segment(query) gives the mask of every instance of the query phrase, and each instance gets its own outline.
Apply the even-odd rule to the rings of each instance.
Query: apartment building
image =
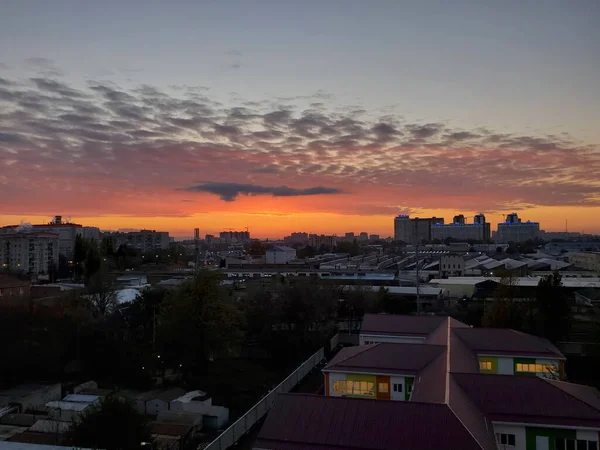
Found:
[[[54,266],[58,265],[59,259],[60,235],[56,233],[43,232],[37,231],[23,231],[23,232],[8,234],[0,234],[0,264],[2,268],[23,272],[32,275],[36,275],[49,274]]]
[[[309,236],[309,246],[319,249],[321,246],[325,246],[330,249],[336,247],[337,243],[337,238],[334,234],[334,236],[323,235],[311,234]]]
[[[559,380],[564,374],[560,367],[565,357],[545,339],[510,330],[475,329],[448,317],[366,315],[361,335],[386,341],[342,349],[324,368],[325,395],[286,394],[278,397],[253,446],[258,450],[293,450],[297,449],[410,450],[470,449],[487,450],[598,450],[600,431],[600,390]],[[557,371],[544,368],[551,365],[557,367]]]
[[[169,248],[170,241],[168,232],[161,232],[153,230],[143,230],[136,232],[132,232],[126,233],[127,242],[134,248],[144,253],[150,253],[159,250],[164,250]]]
[[[429,218],[420,218],[416,217],[411,219],[409,215],[399,215],[394,218],[394,239],[397,241],[402,241],[408,244],[417,244],[425,242],[430,242],[432,239],[432,226],[435,225],[444,224],[444,219],[435,217]]]
[[[539,222],[535,222],[527,221],[523,223],[516,212],[511,214],[507,215],[505,222],[499,223],[497,231],[495,236],[498,243],[506,243],[513,242],[518,243],[536,239],[540,236],[540,226]]]

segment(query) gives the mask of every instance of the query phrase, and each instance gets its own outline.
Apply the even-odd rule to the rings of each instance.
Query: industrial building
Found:
[[[569,262],[573,264],[577,268],[592,271],[600,274],[600,252],[573,252],[568,254],[568,258]]]

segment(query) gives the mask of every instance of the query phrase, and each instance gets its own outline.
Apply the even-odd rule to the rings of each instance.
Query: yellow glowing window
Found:
[[[388,383],[379,383],[378,386],[378,391],[381,393],[388,393],[389,391],[389,387]]]
[[[334,381],[333,388],[333,392],[345,395],[359,395],[374,396],[374,382],[358,381],[349,381]]]
[[[551,365],[541,364],[528,364],[516,363],[516,371],[519,372],[542,373],[555,373],[556,371],[555,367]]]
[[[492,362],[490,361],[481,361],[479,362],[480,368],[480,370],[492,370]]]

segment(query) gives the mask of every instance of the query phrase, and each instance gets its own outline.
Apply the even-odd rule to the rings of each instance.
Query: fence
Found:
[[[330,346],[329,351],[333,351],[338,348],[339,342],[339,334],[337,334],[331,338],[330,342]]]
[[[272,390],[255,405],[236,421],[213,441],[203,448],[202,444],[198,449],[211,450],[224,450],[232,446],[256,424],[271,408],[278,394],[289,392],[300,381],[316,366],[324,359],[324,348],[321,348],[301,365],[282,382]]]

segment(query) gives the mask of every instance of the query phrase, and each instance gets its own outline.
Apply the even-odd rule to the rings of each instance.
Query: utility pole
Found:
[[[418,241],[415,247],[416,270],[416,293],[417,311],[417,315],[420,315],[420,290],[419,263],[419,243]]]

